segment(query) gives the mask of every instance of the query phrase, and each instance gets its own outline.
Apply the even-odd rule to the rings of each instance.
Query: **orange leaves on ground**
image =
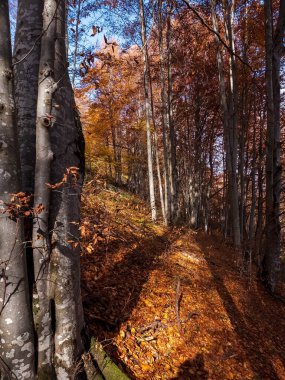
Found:
[[[191,379],[236,380],[283,379],[285,356],[283,344],[285,337],[284,305],[277,303],[260,288],[253,278],[250,284],[247,277],[241,276],[238,268],[232,266],[234,253],[217,237],[213,239],[201,233],[191,232],[185,229],[171,231],[151,224],[141,201],[137,198],[120,190],[88,184],[84,197],[84,216],[81,227],[81,238],[84,251],[82,258],[83,295],[86,318],[92,334],[96,335],[114,360],[121,364],[132,379]],[[181,282],[180,287],[181,299],[179,310],[181,329],[177,326],[176,299],[177,277]]]

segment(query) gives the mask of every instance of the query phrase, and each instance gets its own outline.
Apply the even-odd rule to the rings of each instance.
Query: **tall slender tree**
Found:
[[[285,27],[285,0],[280,0],[278,17],[275,29],[273,22],[272,4],[271,0],[265,0],[264,4],[265,24],[265,40],[266,62],[266,94],[267,124],[266,147],[266,217],[264,255],[263,260],[263,274],[266,284],[271,291],[275,292],[276,280],[276,274],[279,268],[280,250],[280,202],[281,180],[280,143],[280,105],[281,101],[280,94],[280,61],[284,47],[283,42]]]
[[[8,379],[13,376],[19,379],[34,379],[34,354],[33,327],[28,293],[26,260],[23,231],[23,219],[16,209],[11,208],[11,194],[14,194],[14,202],[19,203],[20,179],[20,167],[18,154],[17,135],[13,87],[12,56],[9,17],[8,0],[0,2],[0,197],[1,201],[0,208],[0,262],[1,268],[0,295],[0,326],[1,342],[0,346],[1,360],[1,378]]]
[[[54,360],[56,372],[58,379],[73,379],[75,366],[83,351],[82,337],[85,333],[82,303],[80,289],[80,257],[79,234],[80,210],[80,197],[84,176],[84,142],[79,115],[75,103],[71,82],[69,78],[66,49],[66,37],[67,18],[65,2],[61,2],[58,7],[55,52],[55,64],[54,68],[55,80],[59,85],[54,97],[55,107],[53,112],[55,123],[51,133],[51,145],[54,156],[51,172],[51,183],[59,183],[64,179],[63,184],[52,192],[49,226],[51,237],[51,261],[50,276],[52,285],[50,294],[54,304],[55,331],[54,336]]]
[[[58,5],[56,0],[45,0],[43,14],[43,34],[41,40],[41,51],[39,69],[39,79],[37,105],[36,145],[35,181],[34,204],[33,241],[34,272],[36,287],[36,294],[38,302],[38,308],[36,318],[37,333],[39,350],[38,365],[38,372],[41,377],[43,373],[52,378],[53,372],[52,356],[53,352],[52,345],[53,343],[51,322],[50,275],[49,268],[51,247],[49,227],[50,197],[50,179],[51,163],[53,159],[53,153],[51,147],[50,134],[53,123],[52,109],[54,94],[57,87],[54,77],[55,44],[56,36],[56,14]]]
[[[17,21],[14,49],[13,65],[15,80],[15,101],[17,113],[19,141],[21,165],[22,191],[32,194],[34,190],[35,159],[36,121],[36,109],[38,89],[38,81],[39,63],[41,47],[41,35],[43,31],[42,19],[43,5],[43,0],[18,0]]]
[[[148,46],[146,32],[146,24],[145,17],[144,4],[143,0],[139,0],[140,13],[141,33],[141,37],[143,53],[144,61],[144,84],[145,104],[146,122],[147,144],[147,158],[148,166],[149,188],[150,204],[151,210],[152,220],[156,222],[157,216],[156,204],[155,195],[154,179],[153,162],[153,158],[152,137],[150,121],[151,121],[151,111],[150,88],[150,71],[149,67]]]
[[[237,92],[236,88],[235,55],[232,23],[233,17],[233,5],[226,5],[225,9],[226,25],[230,51],[230,76],[229,80],[230,84],[230,89],[228,94],[224,65],[223,52],[223,46],[219,38],[219,31],[215,0],[211,0],[211,9],[213,28],[217,45],[217,61],[219,77],[220,97],[221,106],[223,114],[224,138],[225,151],[226,155],[226,166],[228,177],[228,196],[230,207],[231,224],[233,235],[234,244],[237,246],[241,245],[239,214],[238,192],[237,173],[237,143],[236,120],[236,100]],[[227,101],[228,96],[229,95],[230,102]]]

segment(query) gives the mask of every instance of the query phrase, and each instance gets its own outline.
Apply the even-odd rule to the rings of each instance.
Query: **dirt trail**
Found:
[[[145,211],[145,204],[138,198],[115,188],[104,189],[102,185],[95,190],[92,182],[86,186],[84,201],[84,216],[81,229],[84,252],[82,256],[82,288],[86,318],[92,334],[96,335],[116,362],[134,379],[218,379],[253,379],[257,380],[276,379],[285,379],[285,305],[271,298],[254,280],[250,281],[247,275],[242,273],[235,262],[237,254],[219,238],[210,237],[201,232],[195,232],[185,229],[168,230],[161,226],[154,226]]]

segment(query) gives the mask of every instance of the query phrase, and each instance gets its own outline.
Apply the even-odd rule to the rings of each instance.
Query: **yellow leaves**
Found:
[[[152,370],[152,367],[148,364],[143,364],[142,363],[141,368],[144,372],[148,372]]]
[[[135,353],[133,353],[132,356],[133,358],[139,361],[140,360],[139,356]]]
[[[87,252],[91,254],[93,251],[93,247],[90,245],[89,244],[86,248]]]
[[[149,307],[151,308],[154,307],[153,303],[147,299],[143,299],[144,304]]]
[[[81,225],[79,228],[81,234],[81,238],[82,236],[84,238],[87,234],[87,229],[85,225]]]
[[[182,246],[184,243],[184,241],[180,239],[176,241],[176,246]]]

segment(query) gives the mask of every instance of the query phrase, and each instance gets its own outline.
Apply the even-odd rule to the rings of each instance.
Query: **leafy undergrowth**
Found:
[[[285,305],[270,296],[238,266],[238,255],[218,237],[211,237],[203,233],[180,229],[169,230],[160,225],[153,225],[143,201],[133,195],[99,181],[96,185],[90,181],[85,187],[82,224],[81,228],[83,252],[82,257],[82,292],[86,319],[92,335],[97,336],[113,359],[132,379],[244,379],[285,379]]]

